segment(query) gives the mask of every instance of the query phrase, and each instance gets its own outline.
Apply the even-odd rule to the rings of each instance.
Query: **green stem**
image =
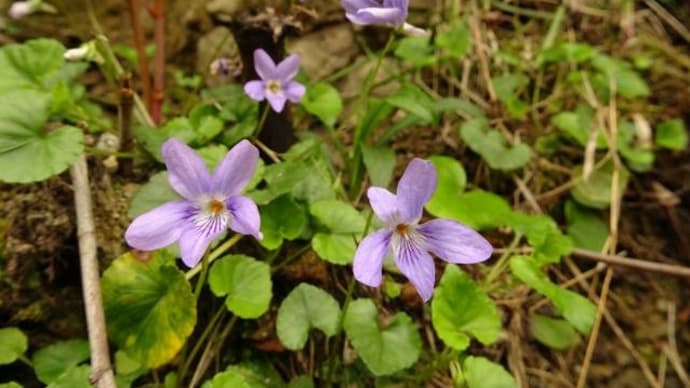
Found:
[[[209,264],[209,255],[205,254],[202,259],[201,268],[201,274],[195,286],[194,295],[197,302],[200,294],[207,277]]]
[[[395,36],[395,31],[392,31],[384,48],[379,54],[374,67],[367,75],[364,81],[362,89],[359,96],[358,107],[358,113],[359,125],[355,133],[354,153],[351,161],[350,190],[349,194],[350,198],[354,198],[359,191],[361,182],[361,147],[358,142],[361,136],[360,132],[362,128],[363,119],[366,114],[368,103],[368,99],[374,81],[383,61],[383,59],[392,46]]]
[[[223,303],[206,327],[192,349],[188,354],[185,354],[184,360],[181,364],[181,367],[178,372],[178,377],[179,381],[182,381],[192,361],[196,356],[212,331],[219,329],[216,325],[225,314],[227,310]]]
[[[237,243],[243,236],[239,234],[236,234],[212,251],[208,256],[208,264],[212,263],[216,259]],[[199,273],[203,269],[199,266],[196,266],[185,273],[186,280],[190,280]]]
[[[263,128],[263,126],[265,122],[270,109],[271,109],[270,105],[267,101],[266,104],[262,113],[256,129],[256,134],[255,132],[254,137],[258,139],[261,132]]]
[[[508,248],[504,251],[502,255],[496,263],[491,269],[484,282],[485,286],[490,286],[497,276],[504,270],[507,265],[507,260],[511,255],[514,250],[522,238],[522,234],[516,233],[513,239]]]

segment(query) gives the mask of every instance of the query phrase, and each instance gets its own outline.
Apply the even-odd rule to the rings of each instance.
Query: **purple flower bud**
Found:
[[[370,234],[362,240],[357,249],[353,264],[354,277],[360,282],[373,287],[378,287],[382,280],[382,268],[384,257],[391,250],[396,263],[401,272],[409,279],[425,302],[429,300],[433,294],[435,279],[435,265],[430,252],[446,262],[466,264],[482,262],[490,257],[493,249],[487,240],[470,228],[450,219],[435,219],[419,225],[424,205],[429,201],[437,187],[437,172],[431,162],[416,158],[409,164],[399,182],[396,195],[381,187],[371,187],[367,194],[374,212],[387,226]]]
[[[267,99],[273,110],[277,112],[281,112],[286,102],[289,101],[295,103],[299,102],[305,93],[306,90],[304,86],[294,80],[299,70],[299,56],[295,54],[290,55],[277,65],[273,61],[267,53],[261,49],[254,50],[254,66],[257,73],[261,79],[247,82],[244,87],[246,94],[251,98],[257,101],[261,101]]]
[[[409,0],[385,0],[381,3],[377,0],[341,0],[341,3],[346,12],[346,16],[352,23],[360,25],[383,25],[397,28],[400,27],[404,33],[411,35],[427,35],[428,33],[424,30],[407,23]]]

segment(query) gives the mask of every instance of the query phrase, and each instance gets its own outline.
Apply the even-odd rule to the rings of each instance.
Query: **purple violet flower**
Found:
[[[274,111],[279,112],[283,110],[285,104],[288,100],[294,103],[299,102],[305,93],[305,87],[292,79],[298,74],[300,57],[296,54],[290,55],[277,65],[273,61],[269,55],[262,49],[258,49],[254,51],[254,63],[255,69],[261,80],[256,80],[250,81],[245,84],[244,89],[248,96],[257,101],[261,101],[267,99]]]
[[[408,12],[409,0],[383,0],[382,3],[377,0],[341,0],[341,3],[346,12],[346,16],[352,23],[360,25],[381,25],[395,27],[401,27],[404,32],[410,35],[428,35],[427,31],[414,26],[406,22]]]
[[[253,236],[258,239],[263,238],[260,229],[260,217],[257,206],[251,199],[240,194],[253,176],[258,160],[259,152],[248,140],[242,140],[230,150],[211,175],[200,156],[187,145],[176,139],[169,139],[162,145],[161,152],[168,169],[168,180],[173,189],[184,198],[179,200],[168,202],[134,219],[125,233],[125,239],[130,246],[140,250],[150,251],[162,248],[179,240],[181,256],[186,267],[194,267],[205,253],[210,243],[228,227],[238,233]]]
[[[418,225],[422,215],[424,205],[429,201],[437,187],[437,171],[431,162],[417,158],[410,162],[398,184],[396,195],[383,188],[377,187],[369,188],[367,194],[374,212],[387,226],[370,234],[361,241],[356,252],[353,264],[354,277],[360,282],[373,287],[378,287],[382,280],[382,267],[385,255],[391,250],[399,270],[409,279],[425,302],[429,300],[433,294],[435,279],[435,264],[429,252],[448,262],[466,264],[482,262],[491,256],[493,248],[480,234],[468,227],[450,219],[437,219]]]

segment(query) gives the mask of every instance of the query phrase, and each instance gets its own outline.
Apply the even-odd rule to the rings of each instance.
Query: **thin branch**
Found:
[[[675,276],[686,277],[690,278],[690,267],[681,266],[636,259],[628,258],[616,255],[612,255],[600,253],[583,249],[575,248],[572,253],[574,255],[578,257],[603,262],[614,265],[629,267]]]
[[[154,84],[151,108],[151,115],[155,124],[158,125],[162,122],[162,108],[164,97],[165,67],[165,25],[164,0],[156,0],[154,9],[155,21],[155,32],[154,36],[156,47],[154,77]]]
[[[86,160],[83,154],[70,169],[74,194],[75,206],[76,210],[82,284],[91,356],[91,369],[90,382],[99,388],[115,388],[116,386],[110,359],[106,331],[106,327],[99,280],[100,280],[97,257],[97,246]]]
[[[134,43],[137,53],[137,59],[139,70],[139,75],[141,79],[141,87],[144,103],[150,112],[152,102],[151,81],[150,69],[148,59],[145,48],[144,35],[141,24],[140,16],[140,12],[142,8],[140,0],[129,0],[128,3],[132,29],[133,33]]]

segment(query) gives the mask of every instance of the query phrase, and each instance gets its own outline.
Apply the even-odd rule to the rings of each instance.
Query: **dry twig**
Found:
[[[100,278],[97,257],[97,246],[93,216],[86,158],[82,155],[70,169],[74,194],[75,206],[76,210],[82,284],[91,356],[91,371],[90,380],[97,388],[115,388],[116,386],[110,360],[100,286]]]

